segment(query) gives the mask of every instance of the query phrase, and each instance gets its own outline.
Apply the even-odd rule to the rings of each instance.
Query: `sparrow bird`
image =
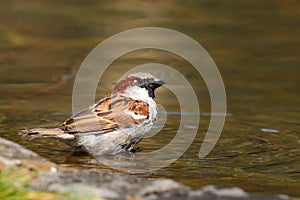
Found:
[[[36,137],[40,136],[45,137],[58,139],[64,142],[71,147],[98,154],[117,154],[124,151],[130,151],[134,150],[136,144],[141,141],[144,136],[150,131],[157,116],[158,111],[154,93],[155,89],[163,85],[163,81],[148,73],[134,73],[119,81],[115,86],[111,95],[100,100],[90,107],[75,114],[68,119],[58,128],[48,129],[42,128],[38,128],[27,130],[23,130],[20,134]]]

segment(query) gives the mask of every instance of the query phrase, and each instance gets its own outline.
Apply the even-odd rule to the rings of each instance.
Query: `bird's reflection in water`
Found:
[[[75,151],[71,149],[66,149],[64,152],[69,154],[64,156],[65,159],[61,161],[65,164],[60,165],[67,167],[71,166],[76,168],[83,169],[101,170],[111,172],[124,172],[139,175],[143,177],[150,173],[151,173],[153,165],[152,161],[148,159],[142,159],[136,155],[140,152],[131,153],[126,151],[115,155],[101,155],[95,156],[83,151]]]

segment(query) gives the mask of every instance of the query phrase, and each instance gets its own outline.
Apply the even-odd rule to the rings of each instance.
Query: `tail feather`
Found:
[[[47,137],[60,139],[64,139],[69,140],[74,139],[74,135],[71,135],[66,133],[60,129],[58,128],[53,128],[49,129],[43,128],[33,128],[35,129],[30,129],[22,130],[19,134],[25,137],[25,136],[29,136],[32,138],[30,138],[31,140],[35,138],[36,137]]]

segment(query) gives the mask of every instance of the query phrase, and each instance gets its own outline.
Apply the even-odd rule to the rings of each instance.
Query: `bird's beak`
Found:
[[[155,98],[156,98],[155,95],[154,90],[159,87],[165,84],[165,82],[161,80],[159,80],[155,81],[155,82],[150,84],[150,89],[148,91],[150,97]]]
[[[156,81],[153,85],[154,87],[154,89],[155,89],[165,84],[165,82],[161,80]]]

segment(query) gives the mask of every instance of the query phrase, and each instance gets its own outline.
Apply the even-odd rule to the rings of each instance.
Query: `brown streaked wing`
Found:
[[[149,105],[142,101],[134,100],[130,98],[115,94],[110,97],[105,98],[99,101],[91,108],[82,111],[76,114],[64,122],[61,127],[62,130],[69,133],[87,133],[100,134],[110,132],[121,128],[128,128],[138,123],[148,119],[149,113]],[[125,110],[135,115],[141,115],[146,116],[143,118],[136,119],[131,115],[126,113]]]
[[[119,95],[112,97],[110,103],[106,104],[101,104],[96,107],[95,112],[99,111],[103,111],[101,112],[97,114],[98,116],[102,114],[102,112],[106,110],[107,110],[111,111],[112,119],[118,124],[119,128],[125,128],[130,127],[135,124],[142,122],[148,119],[149,119],[149,105],[146,103],[140,100],[135,100],[128,97],[124,97],[120,95]],[[127,110],[129,112],[124,112]],[[137,118],[133,117],[136,116]]]
[[[96,107],[103,104],[104,105],[110,104],[111,100],[111,97],[107,97],[97,102],[97,103],[94,107],[86,109],[74,115],[67,120],[62,124],[60,128],[65,132],[73,134],[82,133],[91,133],[100,134],[110,132],[115,130],[119,128],[117,124],[111,116],[111,112],[112,111],[108,110],[95,111],[95,107]],[[97,114],[102,116],[101,117],[97,116]]]

